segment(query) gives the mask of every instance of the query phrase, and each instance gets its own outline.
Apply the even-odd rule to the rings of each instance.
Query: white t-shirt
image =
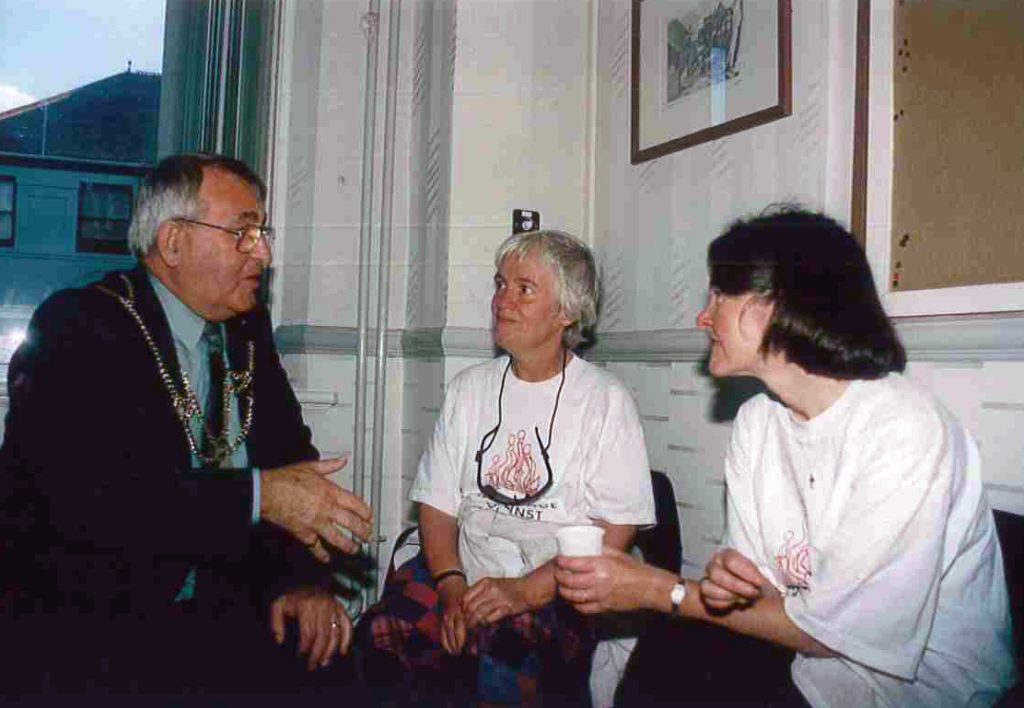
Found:
[[[754,561],[786,596],[784,609],[795,624],[842,657],[822,659],[798,655],[792,666],[793,680],[812,706],[938,706],[989,705],[1014,681],[1014,666],[1007,592],[993,517],[983,491],[978,450],[971,436],[930,394],[897,373],[875,381],[854,381],[832,407],[810,421],[796,421],[786,407],[763,394],[742,405],[735,424],[726,461],[728,529],[726,543]]]
[[[655,522],[650,472],[641,423],[631,393],[611,374],[575,356],[569,361],[548,447],[553,484],[546,494],[533,503],[517,506],[501,504],[483,496],[478,485],[476,455],[484,435],[498,423],[498,390],[509,359],[504,356],[459,372],[451,381],[430,443],[423,455],[409,497],[457,518],[460,527],[459,546],[460,560],[471,584],[484,577],[521,577],[558,554],[554,534],[561,526],[587,524],[597,519],[616,525],[647,525]],[[481,476],[507,497],[520,498],[543,486],[548,476],[536,435],[545,446],[561,374],[542,382],[523,382],[509,369],[502,398],[502,425],[482,459]]]

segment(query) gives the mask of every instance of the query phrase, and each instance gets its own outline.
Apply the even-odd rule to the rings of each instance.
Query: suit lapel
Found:
[[[152,383],[148,394],[138,393],[145,398],[146,406],[154,405],[153,411],[158,418],[146,419],[147,434],[153,433],[155,426],[162,431],[166,425],[166,438],[160,437],[161,441],[174,441],[174,455],[180,455],[177,464],[183,469],[191,466],[189,445],[173,406],[172,400],[161,379],[160,368],[136,320],[127,310],[123,310],[124,322],[117,325],[124,337],[124,351],[130,353],[131,366],[143,380]],[[144,267],[140,265],[132,270],[108,273],[99,284],[100,288],[131,300],[133,308],[143,323],[176,390],[180,391],[183,385],[179,364],[168,321]]]
[[[177,389],[182,387],[181,371],[168,320],[150,281],[147,271],[141,265],[125,273],[131,283],[135,298],[135,307],[146,326],[163,362]]]

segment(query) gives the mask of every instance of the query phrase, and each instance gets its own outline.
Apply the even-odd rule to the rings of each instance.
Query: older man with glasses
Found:
[[[615,377],[573,354],[597,319],[598,283],[594,258],[584,243],[557,230],[513,234],[497,249],[492,306],[494,343],[508,354],[461,372],[449,384],[440,415],[412,488],[411,499],[418,503],[422,553],[397,570],[378,605],[361,621],[358,641],[368,682],[394,692],[385,698],[401,701],[441,696],[458,704],[580,703],[585,697],[593,640],[589,625],[556,595],[553,568],[556,531],[567,526],[596,525],[605,529],[604,544],[620,550],[630,546],[637,526],[654,523],[654,506],[643,432],[632,395]]]
[[[4,693],[54,693],[250,695],[297,691],[314,684],[307,674],[348,650],[353,626],[332,593],[329,548],[352,554],[371,531],[368,506],[327,478],[346,464],[344,459],[320,460],[275,349],[269,317],[258,296],[261,277],[271,260],[272,230],[266,223],[264,182],[243,163],[213,154],[169,156],[157,165],[141,186],[128,238],[140,266],[111,274],[88,287],[58,292],[40,306],[9,368],[10,408],[0,460],[0,520],[12,548],[2,561],[11,604],[0,640],[8,644]],[[301,662],[276,645],[295,642]],[[320,687],[345,683],[335,674],[320,680]]]

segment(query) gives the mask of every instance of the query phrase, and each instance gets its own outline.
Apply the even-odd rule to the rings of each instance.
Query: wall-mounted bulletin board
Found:
[[[897,315],[989,312],[1024,309],[1024,0],[875,0],[870,3],[870,39],[863,43],[870,53],[868,153],[866,223],[868,247],[890,313]]]

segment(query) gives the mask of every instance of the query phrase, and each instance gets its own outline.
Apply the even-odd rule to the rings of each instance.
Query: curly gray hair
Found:
[[[509,255],[521,259],[532,253],[536,253],[544,264],[551,268],[556,278],[559,301],[563,314],[573,322],[562,333],[563,346],[571,350],[589,339],[590,332],[597,322],[599,299],[599,280],[595,259],[589,247],[579,239],[565,232],[554,230],[541,230],[515,234],[507,238],[497,249],[494,262],[497,268]]]

